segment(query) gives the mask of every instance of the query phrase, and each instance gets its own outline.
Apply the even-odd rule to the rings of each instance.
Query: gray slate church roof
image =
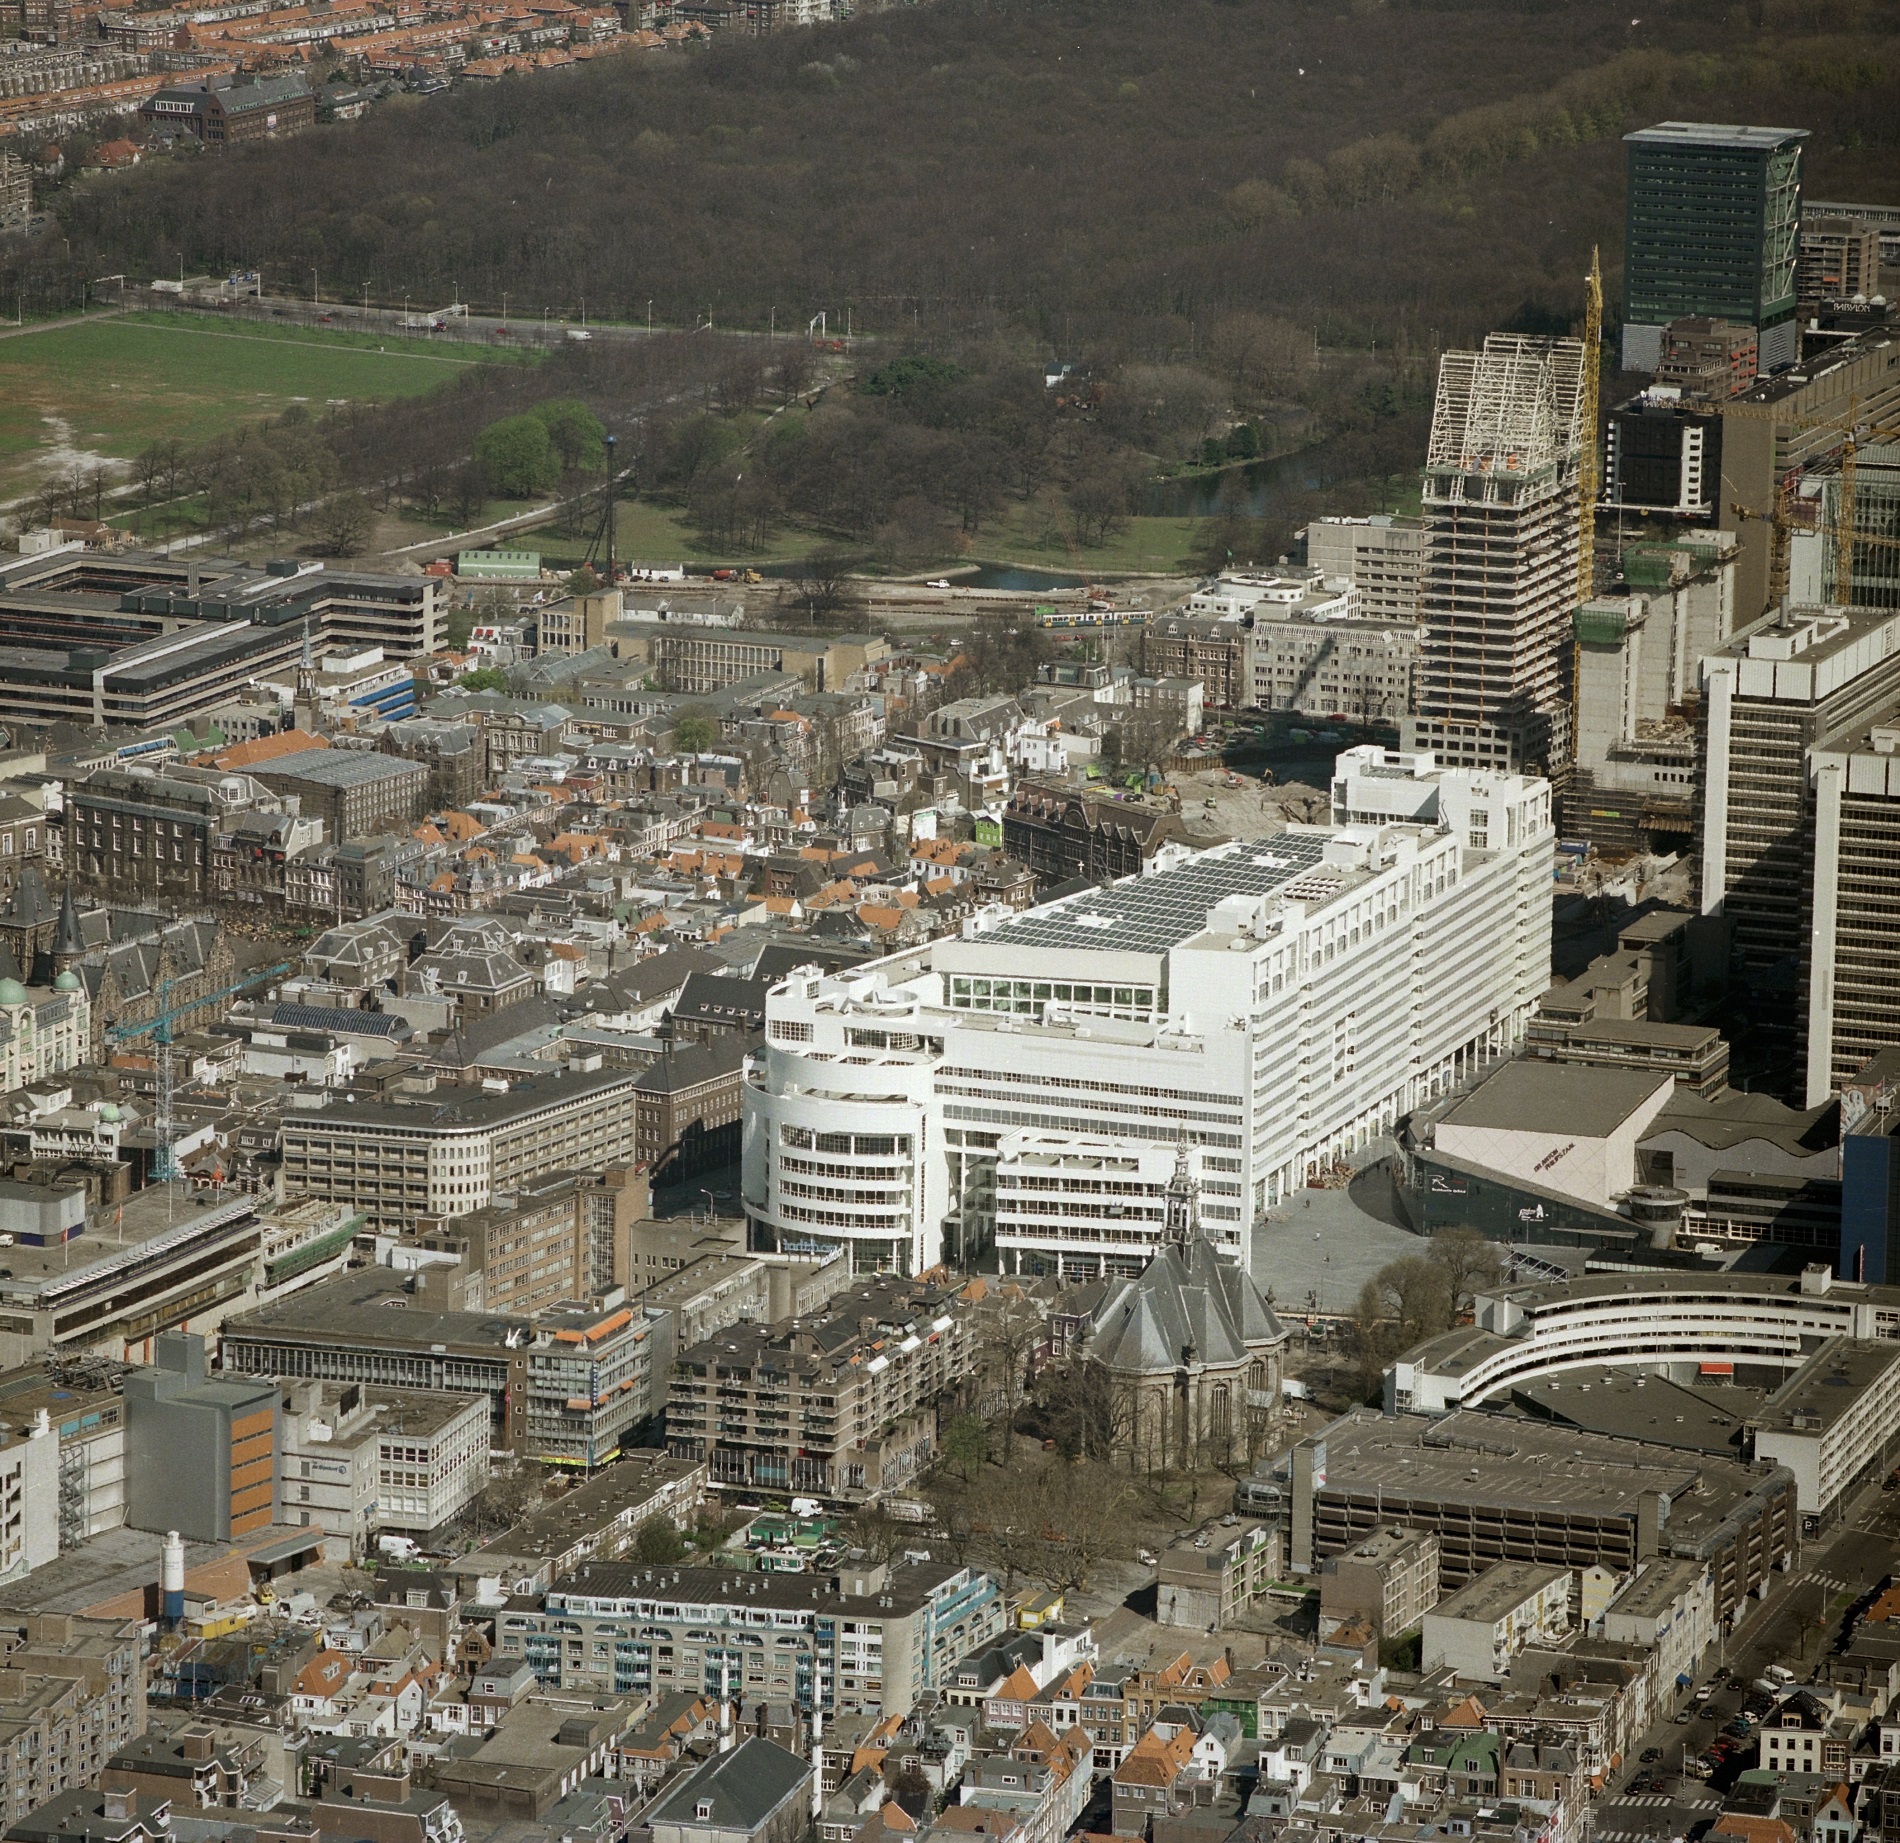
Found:
[[[1131,1375],[1173,1369],[1184,1363],[1222,1365],[1244,1363],[1253,1353],[1283,1342],[1288,1335],[1257,1285],[1242,1269],[1222,1258],[1205,1238],[1196,1233],[1182,1242],[1166,1242],[1139,1276],[1097,1282],[1101,1294],[1090,1310],[1089,1357],[1111,1371]]]

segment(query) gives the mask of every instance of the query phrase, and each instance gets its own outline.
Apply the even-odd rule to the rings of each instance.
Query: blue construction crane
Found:
[[[235,996],[253,986],[288,973],[292,967],[286,962],[252,972],[238,982],[167,1008],[141,1023],[109,1025],[105,1034],[121,1043],[131,1042],[150,1033],[158,1050],[158,1088],[154,1131],[157,1144],[153,1170],[157,1181],[168,1182],[182,1175],[173,1150],[172,1026],[175,1020],[214,1000]],[[161,982],[155,995],[160,1000],[182,980],[176,977]]]

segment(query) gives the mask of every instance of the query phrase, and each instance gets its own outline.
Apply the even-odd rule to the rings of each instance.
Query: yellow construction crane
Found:
[[[1840,486],[1836,520],[1835,596],[1843,605],[1851,601],[1853,550],[1856,542],[1885,543],[1892,542],[1856,532],[1856,485],[1857,449],[1861,440],[1875,441],[1900,435],[1900,425],[1875,427],[1862,432],[1855,427],[1854,416],[1850,410],[1841,456]]]
[[[1593,246],[1591,268],[1587,280],[1580,424],[1582,433],[1578,475],[1578,527],[1579,547],[1577,586],[1579,606],[1591,600],[1595,592],[1595,511],[1600,489],[1601,472],[1598,436],[1600,357],[1603,301],[1599,249]]]
[[[1851,601],[1849,568],[1854,543],[1900,550],[1900,537],[1855,532],[1838,521],[1831,527],[1822,522],[1818,503],[1794,498],[1790,481],[1785,480],[1778,489],[1773,511],[1755,511],[1735,501],[1730,509],[1739,522],[1760,521],[1771,525],[1769,588],[1771,606],[1779,605],[1789,587],[1791,538],[1795,531],[1816,531],[1835,540],[1836,553],[1835,599],[1844,604]],[[1801,509],[1812,507],[1812,517]]]

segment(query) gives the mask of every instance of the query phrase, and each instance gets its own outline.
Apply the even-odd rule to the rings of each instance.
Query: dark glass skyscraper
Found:
[[[1623,362],[1626,369],[1654,370],[1661,353],[1662,328],[1688,314],[1710,316],[1758,329],[1760,370],[1770,372],[1799,358],[1796,277],[1804,130],[1670,121],[1629,135],[1623,311]]]

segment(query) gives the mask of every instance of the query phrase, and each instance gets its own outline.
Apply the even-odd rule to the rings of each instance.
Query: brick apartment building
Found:
[[[188,132],[206,146],[217,147],[295,133],[315,124],[315,97],[306,78],[300,71],[274,77],[224,76],[170,86],[155,93],[141,107],[140,113],[154,128]]]
[[[1184,834],[1181,818],[1163,807],[1116,801],[1025,783],[1013,791],[1003,817],[1003,842],[1006,853],[1027,865],[1044,887],[1076,876],[1100,882],[1138,873],[1164,842]]]
[[[636,1144],[638,1156],[648,1166],[655,1184],[671,1185],[739,1158],[745,1037],[724,1033],[671,1049],[636,1079]]]

